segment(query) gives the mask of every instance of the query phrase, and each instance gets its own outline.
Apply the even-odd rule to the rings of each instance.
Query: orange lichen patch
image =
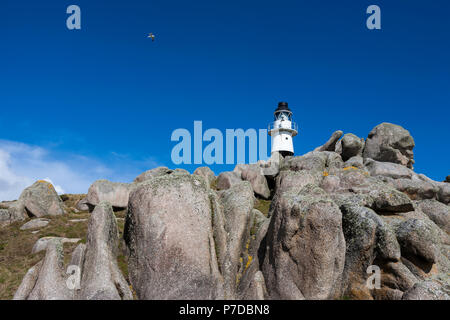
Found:
[[[329,176],[329,173],[326,171],[324,171],[323,174],[324,177]]]
[[[343,170],[347,170],[354,169],[358,170],[358,168],[354,166],[351,166],[343,168]]]
[[[41,183],[42,183],[46,184],[49,189],[52,189],[53,187],[53,186],[50,182],[43,180],[39,180],[36,182]]]
[[[253,257],[249,255],[248,258],[247,265],[246,263],[245,269],[244,271],[248,269],[248,268],[251,264],[253,259]]]

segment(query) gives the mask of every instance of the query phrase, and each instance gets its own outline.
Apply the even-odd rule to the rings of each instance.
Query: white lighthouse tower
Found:
[[[293,142],[292,138],[298,134],[298,128],[296,123],[292,121],[292,113],[288,106],[288,102],[280,102],[277,108],[274,113],[274,121],[269,125],[269,129],[268,133],[272,138],[271,155],[275,152],[279,152],[283,157],[293,155],[294,153]]]

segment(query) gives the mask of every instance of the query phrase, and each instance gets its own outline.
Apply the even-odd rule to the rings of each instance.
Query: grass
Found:
[[[65,194],[60,196],[63,201],[68,208],[75,208],[77,203],[81,200],[85,198],[87,196],[84,194]]]
[[[32,247],[39,238],[48,236],[72,238],[80,238],[82,242],[86,242],[86,238],[88,221],[76,222],[71,222],[68,220],[77,219],[88,219],[90,215],[88,212],[76,212],[74,208],[77,202],[82,199],[86,195],[63,195],[61,197],[66,205],[67,209],[67,214],[53,217],[49,216],[44,217],[50,221],[46,227],[39,229],[39,233],[33,234],[31,230],[20,230],[20,227],[30,219],[20,221],[0,229],[0,300],[11,299],[29,268],[30,268],[43,259],[45,252],[40,252],[35,254],[31,254]],[[127,259],[124,253],[123,241],[120,241],[119,249],[118,264],[128,282],[128,266]],[[126,214],[126,210],[115,212],[118,224],[120,239],[123,237],[124,221]],[[65,264],[67,268],[71,258],[71,255],[77,244],[69,243],[64,244]]]
[[[262,213],[263,213],[267,218],[271,203],[271,200],[269,200],[257,199],[256,204],[255,202],[254,208],[258,210]]]

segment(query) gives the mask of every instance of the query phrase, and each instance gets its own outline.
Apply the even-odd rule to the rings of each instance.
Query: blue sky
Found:
[[[371,1],[342,0],[338,1],[139,1],[135,0],[121,1],[78,0],[66,1],[23,1],[3,0],[0,5],[0,33],[2,41],[0,56],[0,164],[3,176],[12,176],[11,180],[0,181],[0,197],[13,197],[17,189],[36,178],[48,178],[68,192],[86,192],[90,183],[100,177],[120,181],[130,181],[141,172],[159,165],[174,167],[170,155],[175,143],[170,141],[171,132],[179,127],[193,130],[193,120],[202,120],[204,130],[211,128],[266,128],[278,101],[288,101],[301,130],[294,140],[296,154],[304,154],[326,141],[332,132],[338,129],[364,137],[380,122],[390,122],[403,125],[415,138],[415,170],[439,181],[449,174],[450,65],[449,20],[450,5],[448,1],[413,1],[409,0]],[[73,3],[81,7],[82,30],[71,31],[66,28],[66,8]],[[382,30],[369,31],[366,27],[366,9],[371,3],[381,7]],[[214,172],[230,170],[233,166],[215,165]],[[154,43],[146,38],[149,31],[157,35]],[[193,172],[196,165],[181,166]]]

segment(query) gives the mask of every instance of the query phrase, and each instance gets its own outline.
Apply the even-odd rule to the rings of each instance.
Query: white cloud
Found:
[[[148,161],[136,161],[127,157],[123,158],[114,157],[108,160],[108,166],[99,160],[81,155],[55,152],[49,149],[12,141],[0,140],[0,201],[17,199],[23,190],[38,180],[46,180],[52,183],[58,193],[87,193],[89,187],[96,179],[107,179],[113,181],[130,182],[141,172],[151,168]],[[157,166],[157,162],[152,162],[152,167]]]

